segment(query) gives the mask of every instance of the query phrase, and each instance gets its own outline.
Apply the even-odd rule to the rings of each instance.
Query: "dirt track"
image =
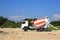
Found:
[[[60,30],[56,31],[48,32],[40,32],[32,31],[24,32],[24,31],[20,29],[16,29],[15,27],[15,29],[11,28],[0,28],[0,40],[60,40]]]

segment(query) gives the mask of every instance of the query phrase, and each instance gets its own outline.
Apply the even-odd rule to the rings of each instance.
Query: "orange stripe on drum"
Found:
[[[40,26],[35,25],[35,27],[40,28],[44,27],[46,25],[44,24]]]
[[[45,21],[40,21],[42,22],[38,22],[33,25],[37,25],[45,23]]]

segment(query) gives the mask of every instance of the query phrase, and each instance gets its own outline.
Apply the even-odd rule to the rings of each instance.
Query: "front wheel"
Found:
[[[26,31],[29,29],[26,27],[24,27],[23,30]]]

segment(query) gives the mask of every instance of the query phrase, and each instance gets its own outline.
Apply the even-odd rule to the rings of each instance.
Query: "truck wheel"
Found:
[[[41,30],[37,29],[35,30],[39,32]]]
[[[29,29],[26,27],[24,27],[23,30],[26,31]]]
[[[49,28],[45,28],[44,31],[52,31],[47,29]]]
[[[39,31],[37,28],[36,31]]]
[[[40,28],[35,31],[44,31],[42,30],[44,29]]]

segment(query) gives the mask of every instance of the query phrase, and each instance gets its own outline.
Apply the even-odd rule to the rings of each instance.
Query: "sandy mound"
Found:
[[[0,28],[0,40],[60,40],[60,31],[58,30],[59,31],[46,32],[40,32],[32,31],[24,32],[24,31],[20,29],[15,29],[17,28],[13,29],[15,28]]]

